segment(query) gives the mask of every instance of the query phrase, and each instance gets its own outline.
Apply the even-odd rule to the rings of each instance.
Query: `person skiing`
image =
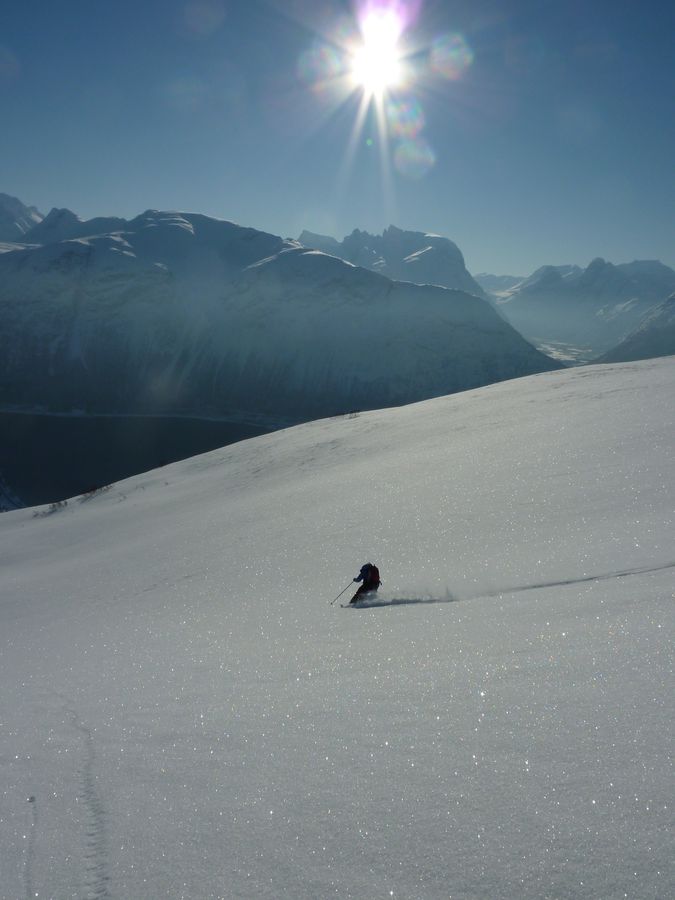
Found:
[[[367,599],[368,595],[376,593],[381,583],[379,573],[378,567],[371,563],[366,563],[361,567],[359,575],[352,580],[356,583],[362,582],[356,593],[350,601],[351,605],[363,599]]]

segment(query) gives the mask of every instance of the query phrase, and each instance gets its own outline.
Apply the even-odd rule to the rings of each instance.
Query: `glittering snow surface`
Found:
[[[672,847],[673,581],[675,558],[675,358],[544,374],[406,407],[317,422],[247,441],[116,484],[95,496],[70,500],[64,508],[15,511],[0,516],[0,895],[4,898],[416,898],[667,898],[675,888]],[[351,610],[329,603],[368,559],[378,563],[384,583],[376,606]]]

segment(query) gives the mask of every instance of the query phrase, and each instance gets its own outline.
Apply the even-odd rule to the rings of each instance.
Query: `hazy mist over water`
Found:
[[[0,473],[24,505],[34,505],[59,501],[144,471],[264,433],[270,429],[236,422],[173,417],[115,416],[61,416],[0,412],[0,431],[3,435],[0,451]]]

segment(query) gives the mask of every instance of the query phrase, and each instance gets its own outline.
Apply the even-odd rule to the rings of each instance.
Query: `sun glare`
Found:
[[[353,166],[364,158],[357,151],[372,153],[373,146],[378,152],[384,200],[393,207],[394,192],[391,177],[392,169],[404,177],[418,180],[424,178],[436,165],[436,152],[425,136],[426,119],[421,95],[426,85],[437,83],[440,78],[460,83],[475,60],[473,49],[461,33],[454,31],[438,34],[427,43],[415,35],[414,28],[422,10],[424,0],[350,0],[354,15],[337,19],[334,27],[322,28],[321,38],[301,54],[298,63],[298,75],[323,101],[323,123],[343,108],[352,108],[355,114],[338,181],[345,184]]]
[[[351,62],[351,72],[354,83],[363,89],[366,95],[381,98],[387,89],[396,87],[402,80],[401,54],[397,44],[402,30],[400,19],[390,10],[384,10],[370,13],[360,24],[363,41],[362,45],[354,51]]]

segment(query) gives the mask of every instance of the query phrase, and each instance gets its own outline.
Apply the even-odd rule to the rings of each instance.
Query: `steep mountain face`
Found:
[[[373,235],[356,229],[341,242],[330,237],[303,231],[299,239],[301,244],[341,258],[356,265],[371,269],[396,280],[409,281],[421,284],[434,284],[485,297],[484,291],[467,270],[461,251],[451,240],[437,235],[402,230],[390,225],[381,235]]]
[[[34,207],[27,207],[19,199],[0,192],[0,242],[22,242],[26,240],[25,235],[35,226],[42,221],[43,215]]]
[[[660,303],[675,289],[675,271],[657,261],[637,261],[629,264],[613,265],[598,257],[584,271],[575,266],[544,266],[524,281],[502,294],[499,301],[499,309],[520,332],[535,342],[552,341],[575,343],[589,347],[598,353],[605,351],[625,338],[651,308]]]
[[[482,300],[459,291],[398,282],[281,238],[200,215],[148,211],[112,233],[100,234],[100,220],[84,223],[60,216],[80,237],[0,254],[0,323],[8,349],[0,361],[0,396],[5,406],[126,413],[188,413],[192,415],[264,415],[278,421],[307,419],[367,407],[394,405],[558,367],[552,360],[536,351]]]
[[[644,318],[638,327],[623,342],[600,358],[598,362],[621,362],[675,355],[675,292],[663,303],[655,307]]]

